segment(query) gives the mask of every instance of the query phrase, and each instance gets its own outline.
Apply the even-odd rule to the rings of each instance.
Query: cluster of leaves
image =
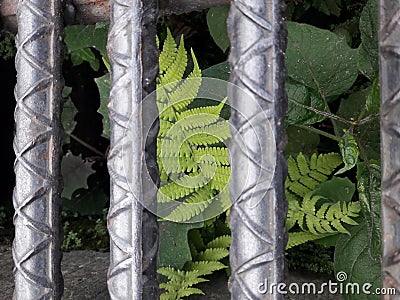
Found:
[[[157,85],[157,102],[160,120],[160,128],[157,142],[157,151],[158,163],[160,171],[161,185],[158,191],[158,200],[160,211],[165,211],[165,205],[173,201],[178,201],[182,203],[167,214],[161,217],[176,222],[187,222],[202,214],[201,219],[207,219],[217,208],[211,203],[217,203],[220,207],[219,211],[224,212],[229,206],[230,202],[226,187],[229,180],[230,171],[228,159],[228,152],[224,143],[230,136],[228,121],[221,118],[220,114],[224,105],[224,101],[216,105],[201,106],[197,105],[195,99],[201,84],[201,73],[196,58],[192,51],[193,71],[182,81],[187,65],[187,55],[182,37],[178,48],[169,30],[160,57],[160,72]]]
[[[170,300],[181,299],[184,297],[195,294],[204,294],[201,289],[193,287],[193,286],[202,282],[209,281],[202,276],[209,275],[218,270],[226,269],[228,266],[221,262],[224,258],[228,257],[231,239],[229,235],[218,236],[206,244],[204,244],[203,238],[198,230],[194,230],[192,233],[192,239],[190,244],[192,251],[192,260],[186,262],[182,269],[176,268],[170,266],[158,268],[158,273],[166,277],[168,281],[161,283],[160,287],[167,291],[161,295],[160,299]]]
[[[8,60],[13,58],[14,57],[15,57],[16,52],[16,48],[14,39],[15,39],[14,35],[11,34],[5,31],[0,31],[0,58],[4,60]]]

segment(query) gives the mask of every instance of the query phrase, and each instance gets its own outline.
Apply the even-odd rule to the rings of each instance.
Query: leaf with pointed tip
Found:
[[[91,167],[94,162],[87,162],[82,159],[81,155],[77,156],[73,155],[70,151],[62,159],[61,167],[61,171],[64,183],[64,186],[61,197],[70,199],[74,191],[81,188],[88,188],[87,183],[87,179],[89,175],[95,173],[95,171]]]
[[[95,81],[98,87],[100,95],[100,106],[98,110],[98,111],[103,117],[103,130],[102,135],[107,138],[110,138],[110,120],[109,118],[107,105],[110,91],[110,74],[108,73],[103,76],[98,78],[95,78]]]
[[[286,55],[286,65],[289,77],[317,91],[325,99],[330,96],[340,95],[351,87],[357,78],[358,72],[356,54],[356,50],[352,49],[347,45],[346,41],[330,31],[322,29],[309,25],[292,22],[287,22],[288,34],[288,43]],[[323,51],[321,51],[321,45],[325,45]]]

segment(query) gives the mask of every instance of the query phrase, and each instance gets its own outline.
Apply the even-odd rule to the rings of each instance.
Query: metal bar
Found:
[[[142,105],[142,98],[155,89],[155,79],[158,69],[158,55],[155,43],[156,33],[156,22],[158,9],[156,1],[126,0],[112,1],[111,20],[108,44],[108,54],[111,65],[111,86],[109,102],[109,112],[111,123],[111,134],[108,166],[111,179],[111,192],[108,225],[111,240],[110,251],[110,266],[108,274],[108,288],[112,299],[156,299],[158,295],[155,264],[158,245],[158,232],[155,216],[143,209],[143,203],[153,203],[156,195],[156,187],[149,176],[143,175],[147,167],[151,175],[156,183],[158,179],[158,171],[155,159],[155,139],[157,135],[158,126],[156,122],[146,140],[145,129],[157,114],[155,99]]]
[[[15,96],[17,103],[15,112],[16,134],[14,139],[16,184],[13,200],[15,211],[14,219],[15,237],[13,244],[13,257],[15,265],[15,286],[14,295],[15,299],[60,299],[63,291],[63,282],[61,272],[61,252],[62,228],[60,219],[61,199],[61,176],[60,172],[61,148],[61,128],[60,117],[62,101],[61,93],[63,82],[61,72],[63,52],[62,36],[63,32],[61,1],[23,0],[18,3],[18,27],[16,65],[18,75]]]
[[[110,14],[110,0],[72,0],[66,2],[64,13],[65,17],[65,21],[67,25],[78,24],[88,25],[109,20]],[[220,6],[225,6],[229,5],[229,0],[161,0],[159,15],[162,16],[170,15],[176,13],[182,13],[194,11],[200,11],[211,7]],[[17,0],[0,0],[0,7],[1,25],[0,27],[11,32],[16,33],[17,29],[16,14]]]
[[[396,294],[400,294],[400,265],[399,258],[400,241],[399,237],[400,211],[400,201],[399,197],[400,187],[398,178],[400,173],[400,146],[399,124],[400,102],[400,29],[399,21],[400,17],[400,1],[386,0],[380,0],[380,37],[379,41],[380,61],[381,112],[381,142],[382,174],[382,220],[383,242],[383,257],[382,262],[383,288],[396,288]],[[383,299],[396,299],[399,297],[386,295]]]
[[[230,213],[230,225],[232,232],[232,242],[230,250],[230,261],[232,272],[229,284],[233,299],[281,299],[280,294],[264,292],[265,287],[283,282],[284,260],[284,253],[286,241],[285,219],[287,208],[284,191],[284,183],[286,175],[286,166],[283,152],[286,142],[283,122],[287,104],[287,98],[284,88],[286,73],[284,66],[284,53],[287,35],[282,16],[284,1],[274,0],[256,0],[252,1],[232,0],[228,22],[228,30],[231,42],[231,51],[229,59],[232,71],[230,81],[252,96],[254,102],[247,101],[238,89],[228,89],[229,101],[234,109],[231,113],[232,137],[230,145],[231,169],[230,192],[233,204]],[[269,187],[268,181],[272,182]]]

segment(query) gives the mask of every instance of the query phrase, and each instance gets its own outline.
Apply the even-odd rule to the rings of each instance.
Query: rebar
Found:
[[[61,128],[60,117],[62,101],[61,93],[63,85],[61,71],[63,52],[62,36],[63,32],[61,1],[21,0],[18,4],[18,26],[16,68],[18,75],[15,96],[17,103],[15,112],[16,132],[14,141],[16,185],[13,198],[15,213],[14,217],[15,233],[13,248],[15,282],[14,299],[60,299],[63,291],[63,283],[60,266],[61,260],[61,252],[62,228],[60,219],[61,199],[61,175],[60,171],[61,149]]]
[[[284,262],[284,253],[287,236],[285,228],[285,219],[287,208],[284,191],[284,183],[286,175],[286,167],[283,152],[286,142],[284,128],[284,120],[287,104],[287,98],[284,87],[286,72],[284,66],[284,53],[287,35],[282,16],[283,8],[283,1],[273,0],[256,0],[252,1],[232,0],[228,22],[228,30],[231,43],[231,51],[229,59],[232,71],[230,81],[251,95],[255,102],[247,101],[237,89],[229,90],[229,101],[235,109],[231,111],[232,137],[229,148],[232,159],[231,168],[230,194],[233,203],[230,213],[230,225],[232,232],[232,242],[230,250],[230,262],[232,273],[230,280],[231,299],[280,299],[281,295],[267,291],[266,287],[283,282]]]
[[[398,229],[400,222],[400,200],[399,198],[400,186],[399,176],[400,172],[400,129],[399,125],[400,101],[400,28],[399,22],[400,18],[400,1],[386,0],[380,0],[380,33],[379,42],[380,64],[381,108],[381,148],[382,170],[382,184],[381,188],[382,198],[382,227],[383,257],[382,262],[383,288],[396,288],[396,294],[400,293],[400,267],[399,256],[400,242]],[[398,296],[385,295],[383,299],[397,299]]]
[[[110,208],[108,218],[108,227],[111,241],[110,250],[110,266],[108,274],[108,288],[112,299],[156,299],[158,295],[155,264],[158,245],[158,232],[155,216],[143,208],[143,203],[151,203],[155,200],[158,170],[155,158],[155,140],[158,130],[157,122],[152,122],[157,116],[155,98],[143,104],[142,99],[155,88],[155,77],[158,72],[158,57],[156,45],[156,22],[158,10],[156,1],[126,0],[112,1],[109,38],[107,47],[111,65],[111,87],[108,107],[111,124],[110,148],[108,164],[111,182]],[[153,124],[152,131],[145,137],[149,123]],[[147,167],[149,171],[149,176],[144,175]],[[153,179],[156,184],[149,188]]]

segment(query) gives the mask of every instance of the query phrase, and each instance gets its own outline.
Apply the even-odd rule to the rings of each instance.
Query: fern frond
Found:
[[[228,256],[230,251],[225,248],[209,248],[204,251],[199,253],[196,259],[199,261],[217,261]]]
[[[186,68],[188,59],[187,58],[187,53],[184,46],[183,34],[180,39],[180,42],[175,56],[173,62],[169,64],[163,73],[159,75],[159,86],[161,87],[168,84],[168,88],[170,89],[178,82],[182,79]]]
[[[225,99],[218,104],[219,105],[209,106],[197,107],[195,108],[186,110],[178,114],[178,120],[181,120],[188,117],[202,115],[202,114],[214,116],[219,117],[221,111],[223,107],[226,102],[227,98],[223,98]]]
[[[288,230],[294,226],[297,223],[303,231],[306,231],[316,235],[328,233],[348,233],[347,229],[343,226],[343,223],[354,225],[358,224],[351,218],[357,217],[360,211],[360,206],[358,202],[340,203],[342,202],[332,203],[323,203],[319,209],[317,209],[317,202],[322,199],[326,199],[319,195],[314,195],[312,192],[305,195],[300,204],[296,201],[289,202],[286,226]]]
[[[193,157],[188,156],[174,157],[170,156],[166,156],[160,158],[158,163],[160,168],[162,167],[164,169],[167,174],[174,173],[190,172],[194,172],[198,170],[198,166],[193,158]]]
[[[329,233],[321,234],[316,234],[318,235],[308,232],[289,232],[289,237],[288,242],[286,248],[286,250],[296,246],[307,242],[316,240],[329,236],[333,235]]]
[[[220,236],[209,242],[206,246],[208,248],[226,248],[230,247],[231,241],[231,236],[229,235],[222,235],[224,236]]]
[[[173,37],[169,29],[167,29],[167,36],[164,42],[162,51],[161,52],[159,56],[159,72],[160,74],[164,74],[167,69],[171,68],[171,65],[174,61],[176,57],[177,53],[177,46]]]
[[[170,139],[164,138],[158,138],[157,141],[157,156],[162,158],[167,157],[180,157],[184,156],[189,157],[192,155],[192,149],[187,141],[182,142],[184,143],[179,144],[175,141]]]
[[[200,146],[206,146],[215,144],[226,141],[230,137],[229,122],[225,120],[207,126],[195,128],[188,130],[186,136],[187,136],[187,140],[190,144]]]
[[[209,179],[201,174],[194,174],[194,176],[185,175],[178,179],[159,188],[158,193],[158,203],[164,203],[179,199],[189,195],[201,187],[202,187],[208,183]]]
[[[210,184],[208,184],[203,187],[197,190],[192,194],[181,204],[177,207],[165,218],[172,221],[177,222],[185,222],[202,213],[209,205],[213,199],[209,197],[212,195],[211,191]]]
[[[287,162],[288,164],[288,176],[285,183],[286,191],[288,193],[292,193],[297,196],[302,197],[315,189],[317,185],[328,180],[328,176],[332,174],[337,167],[342,163],[341,156],[336,153],[321,154],[317,156],[317,154],[313,154],[309,164],[302,153],[299,153],[296,159],[289,157]]]
[[[194,149],[194,154],[196,158],[199,158],[199,162],[202,163],[212,164],[214,163],[218,165],[219,166],[223,165],[228,166],[229,164],[229,153],[227,148],[217,147],[208,147],[204,148],[200,148]]]
[[[221,165],[222,166],[217,166],[216,171],[212,179],[212,180],[211,184],[213,189],[220,191],[224,189],[227,185],[229,181],[230,177],[230,167]]]
[[[227,268],[224,264],[218,261],[194,261],[196,262],[192,262],[188,265],[190,270],[195,270],[202,275],[199,276],[201,276],[209,275],[216,271]]]

